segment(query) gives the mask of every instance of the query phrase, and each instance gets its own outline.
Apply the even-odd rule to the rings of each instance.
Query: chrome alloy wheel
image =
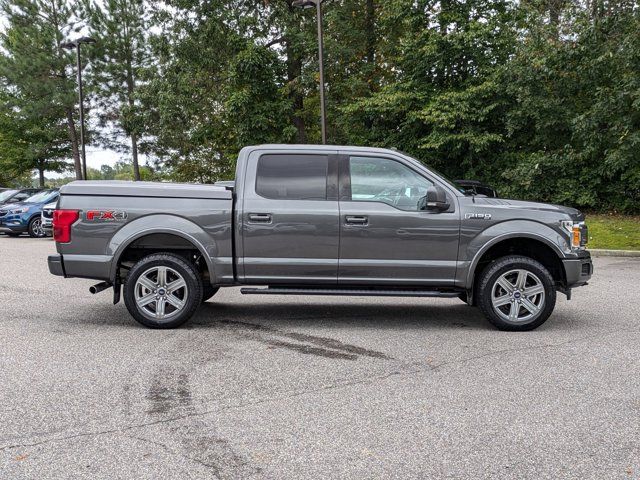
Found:
[[[42,227],[42,223],[41,219],[37,219],[33,221],[32,226],[32,230],[36,237],[43,237],[45,236],[45,232],[43,228]]]
[[[187,285],[182,275],[175,270],[169,267],[158,266],[150,268],[140,275],[136,282],[134,291],[135,295],[135,301],[139,309],[145,314],[156,319],[168,319],[174,317],[182,311],[187,303],[188,294]]]
[[[491,302],[494,310],[503,320],[514,323],[524,322],[529,320],[536,315],[544,308],[545,296],[545,291],[544,286],[538,276],[529,271],[522,269],[515,269],[506,272],[497,279],[492,288]]]

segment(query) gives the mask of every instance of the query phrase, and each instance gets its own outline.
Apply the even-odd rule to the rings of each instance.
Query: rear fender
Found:
[[[151,234],[162,233],[175,235],[189,241],[202,255],[206,262],[212,284],[217,282],[213,260],[218,254],[217,245],[205,231],[195,223],[182,217],[164,214],[155,214],[139,218],[127,224],[112,237],[107,248],[107,254],[113,256],[110,274],[111,282],[115,281],[119,261],[123,253],[130,244],[140,238]]]

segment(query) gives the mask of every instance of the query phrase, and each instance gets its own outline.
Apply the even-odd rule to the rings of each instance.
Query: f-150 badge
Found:
[[[126,220],[127,216],[127,213],[123,211],[107,210],[90,210],[86,212],[85,217],[87,221],[119,221]]]
[[[473,219],[490,220],[492,217],[492,215],[487,213],[469,213],[465,214],[465,219]]]

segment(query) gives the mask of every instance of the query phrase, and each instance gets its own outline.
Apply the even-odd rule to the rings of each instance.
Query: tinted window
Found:
[[[495,191],[489,187],[483,186],[478,186],[477,188],[476,186],[476,191],[478,194],[485,195],[488,197],[495,197]]]
[[[365,201],[382,202],[403,210],[418,211],[418,201],[427,194],[427,187],[434,186],[431,182],[413,170],[394,160],[374,157],[350,157],[350,165],[352,201]]]
[[[27,199],[26,202],[35,203],[43,202],[44,201],[49,198],[53,196],[53,194],[58,192],[49,190],[45,190],[35,194]]]
[[[274,199],[295,200],[326,200],[328,157],[319,155],[274,154],[261,156],[258,162],[256,186],[256,192],[263,197]]]
[[[0,192],[0,201],[2,201],[10,198],[17,193],[17,190],[8,190],[6,191]]]

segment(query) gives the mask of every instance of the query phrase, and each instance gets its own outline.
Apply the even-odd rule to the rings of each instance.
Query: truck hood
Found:
[[[489,205],[497,207],[518,210],[522,210],[548,212],[555,213],[561,216],[565,216],[575,221],[583,221],[585,217],[579,210],[569,207],[558,205],[518,200],[479,197],[475,197],[475,203],[482,205]]]

